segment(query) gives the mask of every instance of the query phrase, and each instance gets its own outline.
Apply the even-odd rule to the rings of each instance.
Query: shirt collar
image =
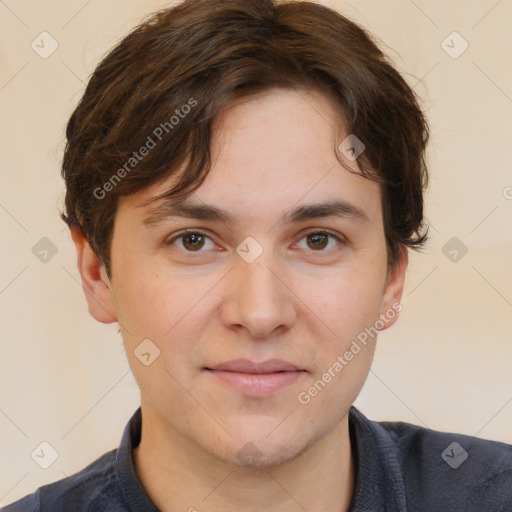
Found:
[[[142,418],[140,406],[135,412],[125,427],[120,445],[117,452],[115,465],[116,479],[123,498],[127,505],[130,512],[159,512],[149,497],[142,485],[136,472],[133,457],[133,449],[139,445],[141,437]]]
[[[349,412],[349,432],[356,470],[354,491],[349,512],[361,512],[369,510],[400,512],[406,512],[405,488],[398,458],[398,449],[388,433],[379,423],[368,419],[352,405]],[[148,496],[137,475],[133,458],[133,449],[140,444],[142,420],[140,406],[135,412],[125,427],[120,445],[116,455],[116,479],[123,497],[131,512],[159,512]]]
[[[369,420],[359,410],[352,406],[349,412],[349,432],[356,468],[356,478],[354,492],[349,512],[361,512],[369,510],[374,510],[394,512],[407,512],[405,486],[399,460],[399,450],[387,430],[377,422]]]

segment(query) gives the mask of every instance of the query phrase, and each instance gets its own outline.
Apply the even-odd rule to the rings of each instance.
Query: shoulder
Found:
[[[50,512],[107,510],[106,503],[110,503],[108,510],[113,512],[124,508],[112,509],[112,502],[116,501],[115,497],[119,492],[115,476],[115,464],[117,449],[106,453],[80,471],[70,476],[39,488],[33,493],[3,508],[2,512]]]
[[[496,441],[482,439],[467,435],[438,431],[403,422],[372,422],[370,427],[378,438],[387,438],[394,452],[394,458],[399,465],[403,479],[407,501],[411,506],[411,510],[451,510],[503,512],[512,510],[512,445]],[[414,504],[422,503],[417,509]]]

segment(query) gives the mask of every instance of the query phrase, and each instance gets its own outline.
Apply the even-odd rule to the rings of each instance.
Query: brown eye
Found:
[[[329,235],[324,233],[315,233],[307,235],[308,246],[313,249],[318,249],[322,250],[327,246],[328,242]]]
[[[328,252],[332,249],[336,249],[336,244],[338,247],[345,245],[345,240],[340,236],[335,235],[329,232],[323,231],[316,231],[308,233],[304,236],[302,240],[306,240],[306,248],[315,252]],[[336,243],[329,248],[329,245],[333,239]]]
[[[195,252],[200,253],[209,248],[213,248],[214,245],[210,238],[205,234],[201,232],[197,231],[191,231],[187,232],[183,232],[175,236],[165,244],[168,245],[176,245],[185,252]],[[212,245],[204,249],[208,241]],[[176,243],[179,241],[181,243]]]
[[[204,245],[204,236],[200,234],[196,233],[192,233],[190,234],[182,235],[183,245],[187,250],[195,251],[202,248]]]

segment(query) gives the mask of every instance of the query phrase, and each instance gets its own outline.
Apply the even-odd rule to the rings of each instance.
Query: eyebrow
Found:
[[[194,203],[186,199],[180,201],[168,200],[154,208],[149,210],[143,221],[144,226],[151,226],[174,217],[181,217],[202,220],[214,221],[232,225],[238,222],[239,217],[215,205]],[[364,210],[349,202],[342,200],[336,200],[321,203],[301,205],[284,214],[277,223],[294,224],[313,219],[329,217],[347,218],[363,224],[371,222]]]

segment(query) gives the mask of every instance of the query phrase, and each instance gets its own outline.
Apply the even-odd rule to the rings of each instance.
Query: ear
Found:
[[[400,302],[402,295],[404,286],[405,276],[408,260],[408,256],[407,247],[402,247],[396,267],[388,273],[386,285],[383,296],[380,314],[380,319],[384,326],[378,330],[384,330],[390,327],[397,321],[399,314],[403,307]]]
[[[88,239],[85,237],[80,228],[74,227],[70,228],[71,234],[77,253],[77,264],[81,277],[82,285],[88,305],[89,312],[93,318],[100,322],[109,324],[117,321],[110,285],[104,266],[101,262],[89,243]]]

